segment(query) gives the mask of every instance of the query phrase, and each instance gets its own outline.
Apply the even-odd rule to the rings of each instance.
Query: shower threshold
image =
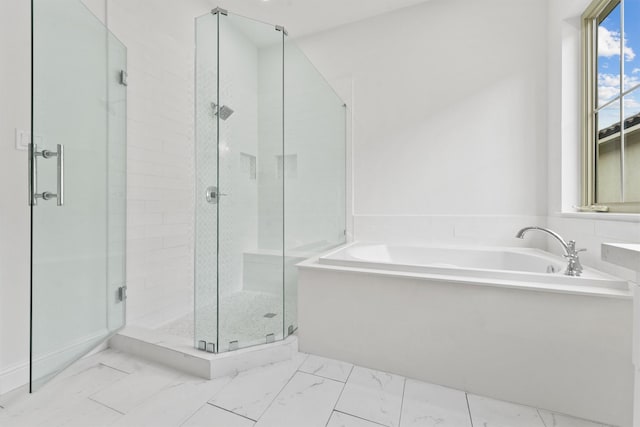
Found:
[[[296,335],[291,335],[283,340],[233,351],[215,354],[201,351],[194,348],[192,342],[176,336],[164,334],[158,331],[134,326],[128,326],[109,340],[109,347],[173,368],[186,373],[207,379],[212,379],[236,374],[243,371],[281,361],[289,360],[298,350],[298,341]]]

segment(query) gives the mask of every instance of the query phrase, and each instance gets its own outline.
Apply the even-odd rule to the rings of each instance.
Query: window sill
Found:
[[[589,220],[602,220],[626,222],[640,223],[640,214],[634,213],[609,213],[587,212],[558,212],[551,214],[552,217],[569,218]]]

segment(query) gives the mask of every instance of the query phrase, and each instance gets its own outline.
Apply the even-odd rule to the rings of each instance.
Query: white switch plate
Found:
[[[15,146],[16,150],[21,150],[25,151],[28,150],[28,147],[31,142],[31,133],[28,131],[16,128],[15,133]],[[36,135],[35,140],[36,144],[41,144],[43,139],[41,136]]]

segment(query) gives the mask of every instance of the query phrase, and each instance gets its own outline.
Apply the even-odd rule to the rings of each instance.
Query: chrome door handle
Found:
[[[64,147],[62,144],[58,144],[55,152],[48,150],[37,151],[37,145],[31,145],[30,150],[31,160],[30,165],[31,169],[30,173],[31,185],[31,190],[32,194],[31,199],[32,205],[37,205],[37,199],[40,198],[44,200],[48,200],[56,198],[58,206],[64,206]],[[37,192],[37,159],[39,156],[45,159],[56,157],[57,161],[57,193],[52,193],[47,191],[40,193]]]
[[[30,143],[29,146],[29,159],[28,163],[29,175],[29,204],[33,206],[37,205],[37,196],[36,198],[37,190],[37,157],[35,154],[37,151],[37,145]]]
[[[58,144],[57,147],[58,152],[57,153],[57,206],[64,206],[64,147],[62,144]]]

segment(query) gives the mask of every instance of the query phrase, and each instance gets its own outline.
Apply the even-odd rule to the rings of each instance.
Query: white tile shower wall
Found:
[[[210,8],[209,2],[195,0],[176,2],[165,0],[142,0],[134,2],[122,0],[108,0],[108,25],[128,48],[128,195],[127,242],[128,323],[154,327],[192,310],[193,286],[194,144],[193,132],[194,64],[194,18],[207,12]]]
[[[219,188],[221,193],[228,194],[219,201],[219,248],[218,259],[219,291],[221,295],[232,293],[241,289],[243,281],[243,254],[247,251],[257,249],[258,221],[258,181],[250,177],[248,170],[243,168],[243,154],[259,158],[258,115],[258,89],[259,75],[258,64],[259,50],[254,41],[237,25],[241,18],[236,17],[221,17],[219,37],[220,104],[229,106],[236,112],[225,121],[220,120],[219,163]],[[217,245],[214,240],[211,245]]]

